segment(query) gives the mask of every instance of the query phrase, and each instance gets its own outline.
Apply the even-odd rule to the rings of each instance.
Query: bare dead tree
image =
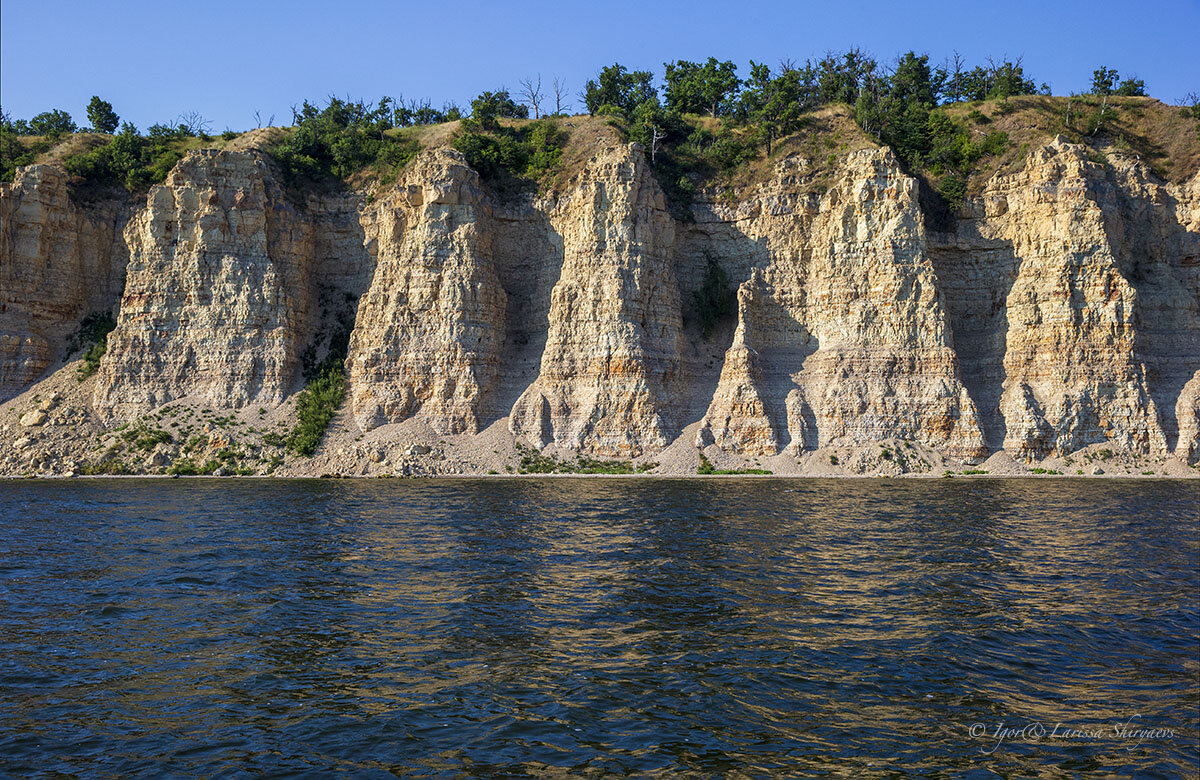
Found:
[[[651,161],[653,166],[655,162],[656,154],[660,142],[666,138],[666,132],[656,124],[650,126],[651,134]]]
[[[798,69],[795,61],[791,58],[785,58],[780,60],[779,65],[780,74],[786,74]]]
[[[556,76],[553,80],[552,87],[555,103],[555,115],[559,115],[563,114],[563,110],[567,104],[565,100],[569,95],[569,89],[565,81]]]
[[[952,59],[949,62],[949,68],[952,86],[952,90],[951,94],[954,102],[958,102],[961,98],[961,82],[966,62],[964,57],[955,49]]]
[[[519,80],[520,88],[519,95],[524,103],[533,109],[534,119],[540,118],[541,109],[541,105],[544,95],[542,88],[542,79],[539,73],[535,79],[529,78]]]
[[[211,121],[204,118],[203,115],[196,111],[188,111],[180,114],[177,121],[179,125],[185,128],[189,135],[196,136],[206,134],[212,125]]]

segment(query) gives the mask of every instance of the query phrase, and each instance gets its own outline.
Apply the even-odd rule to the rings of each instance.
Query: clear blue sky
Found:
[[[774,65],[784,58],[799,60],[858,45],[885,63],[910,48],[940,61],[956,49],[973,63],[991,56],[1023,56],[1027,75],[1050,84],[1057,95],[1087,88],[1092,70],[1102,64],[1145,79],[1151,95],[1172,103],[1200,86],[1200,0],[1134,2],[1051,0],[979,3],[840,0],[819,3],[746,0],[559,2],[384,2],[380,0],[295,0],[291,2],[135,0],[4,0],[0,6],[0,105],[17,119],[51,108],[63,108],[84,125],[87,99],[98,93],[143,130],[154,122],[170,122],[183,111],[198,111],[213,122],[213,130],[251,128],[255,109],[286,124],[291,103],[337,95],[373,99],[385,94],[467,104],[476,93],[504,85],[515,91],[520,79],[540,72],[547,85],[555,74],[567,80],[574,94],[603,65],[618,61],[632,68],[661,71],[664,60],[717,58],[735,60],[744,76],[749,58]]]

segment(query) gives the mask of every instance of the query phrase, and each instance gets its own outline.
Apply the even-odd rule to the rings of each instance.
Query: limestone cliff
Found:
[[[94,407],[104,416],[124,421],[178,398],[196,396],[222,407],[238,408],[252,403],[279,404],[297,385],[300,356],[311,336],[315,311],[312,278],[313,239],[311,226],[286,199],[259,152],[204,152],[192,153],[171,172],[165,184],[151,189],[145,208],[131,220],[124,234],[130,250],[127,279],[116,329],[110,335],[94,393]]]
[[[439,150],[421,155],[408,169],[402,182],[377,205],[373,235],[377,256],[372,282],[359,307],[348,360],[351,406],[358,426],[365,430],[418,415],[439,433],[477,433],[495,380],[504,332],[506,297],[493,265],[493,229],[490,213],[477,176],[457,152]]]
[[[716,247],[727,257],[749,244],[752,272],[739,291],[738,325],[718,386],[699,439],[754,454],[773,454],[777,448],[809,449],[843,442],[866,442],[894,438],[917,441],[968,456],[983,454],[974,405],[962,386],[942,298],[927,251],[915,180],[903,174],[892,154],[885,150],[865,150],[848,155],[833,186],[823,193],[805,192],[807,160],[785,160],[752,200],[735,209],[709,204],[693,233],[693,243]]]
[[[71,196],[66,173],[56,166],[38,165],[21,169],[14,183],[0,186],[0,402],[25,388],[58,362],[82,318],[90,313],[111,312],[121,294],[127,251],[121,233],[129,212],[128,203],[109,201],[78,205]]]
[[[992,178],[983,196],[971,203],[952,234],[933,236],[932,247],[970,387],[981,410],[989,445],[1027,458],[1063,454],[1100,441],[1136,451],[1165,452],[1175,447],[1178,436],[1175,405],[1183,386],[1200,366],[1200,271],[1186,259],[1200,254],[1200,235],[1182,225],[1178,191],[1151,181],[1145,168],[1134,159],[1118,157],[1111,168],[1089,161],[1086,148],[1058,141],[1031,152],[1021,172]]]
[[[679,292],[670,258],[675,232],[662,195],[639,148],[609,146],[589,161],[571,188],[550,209],[550,221],[563,246],[561,271],[551,294],[547,335],[537,378],[518,399],[511,415],[511,431],[540,445],[551,443],[606,455],[635,455],[667,445],[679,431],[670,409],[672,386],[678,375],[681,324]]]
[[[917,184],[890,151],[861,136],[853,147],[817,157],[796,148],[776,154],[753,182],[699,189],[687,213],[670,209],[644,149],[624,142],[605,122],[579,123],[562,172],[538,190],[494,188],[455,150],[433,143],[405,166],[394,183],[359,190],[284,184],[269,155],[256,149],[192,151],[142,203],[73,200],[67,176],[55,166],[29,166],[0,191],[0,403],[0,473],[47,469],[49,441],[62,459],[72,451],[72,433],[40,427],[96,420],[98,436],[121,422],[161,419],[164,404],[232,410],[285,432],[308,369],[348,337],[346,413],[336,419],[316,462],[273,455],[295,474],[314,469],[375,473],[404,458],[405,473],[429,473],[413,458],[441,456],[440,474],[503,467],[431,452],[435,446],[485,446],[500,459],[519,443],[592,456],[670,460],[694,471],[698,447],[714,458],[768,459],[781,470],[855,449],[860,471],[899,443],[912,450],[970,464],[1001,450],[1025,463],[1103,449],[1196,464],[1200,449],[1200,173],[1168,184],[1134,156],[1113,151],[1105,162],[1061,139],[1035,145],[933,230]],[[86,314],[115,309],[118,321],[94,381],[54,374],[70,337]],[[695,293],[716,267],[728,276],[736,312],[707,332]],[[139,468],[160,468],[195,454],[151,437]],[[234,447],[226,431],[211,430],[205,439],[214,454]],[[257,429],[253,450],[275,452],[279,439]],[[86,393],[86,413],[71,397]]]

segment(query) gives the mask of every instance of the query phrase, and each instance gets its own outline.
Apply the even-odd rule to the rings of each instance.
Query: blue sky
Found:
[[[1151,94],[1172,103],[1200,86],[1200,0],[1135,3],[1106,0],[1051,0],[980,3],[842,0],[820,3],[744,0],[669,2],[610,0],[592,5],[563,2],[408,2],[294,0],[290,3],[145,1],[5,0],[0,5],[0,105],[14,117],[25,118],[48,108],[65,108],[83,125],[87,100],[97,93],[142,129],[155,122],[170,122],[182,112],[196,110],[212,121],[214,130],[252,128],[255,109],[286,124],[291,104],[332,94],[373,99],[385,94],[467,104],[475,93],[505,85],[515,92],[519,79],[539,73],[547,84],[556,75],[567,80],[573,94],[603,65],[618,61],[632,68],[662,71],[663,60],[716,58],[735,60],[744,76],[749,58],[774,64],[784,58],[800,60],[857,45],[886,62],[910,48],[940,61],[956,49],[973,63],[990,56],[1023,56],[1027,74],[1060,94],[1087,88],[1092,70],[1102,64],[1145,79]]]

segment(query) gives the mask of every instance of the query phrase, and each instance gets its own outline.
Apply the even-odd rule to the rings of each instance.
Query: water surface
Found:
[[[526,776],[687,775],[879,777],[1178,776],[1196,773],[1200,698],[1200,485],[1165,481],[929,480],[551,480],[375,481],[130,480],[0,483],[0,769],[5,773],[112,777],[182,775]]]

